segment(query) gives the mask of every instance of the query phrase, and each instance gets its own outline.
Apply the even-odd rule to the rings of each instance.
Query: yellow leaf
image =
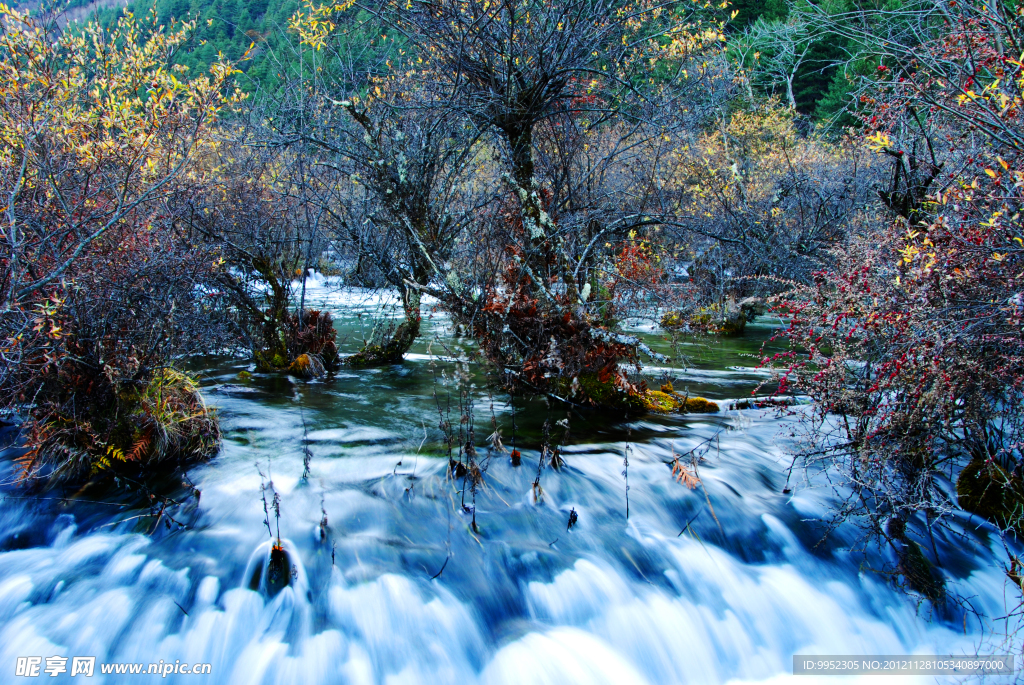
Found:
[[[867,137],[868,146],[873,152],[878,152],[893,146],[892,141],[887,134],[880,131]]]

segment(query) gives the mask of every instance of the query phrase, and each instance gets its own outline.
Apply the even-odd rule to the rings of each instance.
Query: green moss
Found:
[[[1020,531],[1020,521],[1024,511],[1024,485],[1019,477],[1014,477],[994,462],[975,459],[963,469],[957,481],[957,489],[958,501],[961,508],[984,518],[1004,530]]]
[[[676,311],[674,312],[668,312],[664,314],[660,322],[660,324],[663,328],[670,329],[682,328],[685,325],[686,321],[681,312]]]
[[[932,562],[928,560],[917,543],[909,540],[904,540],[905,546],[898,554],[899,569],[913,590],[934,601],[940,599],[944,592],[944,580],[941,574]]]
[[[265,372],[279,371],[288,367],[289,363],[287,357],[282,352],[258,351],[254,353],[254,359],[258,371]]]
[[[720,409],[719,405],[712,401],[699,397],[687,398],[684,404],[687,413],[717,413]]]
[[[711,327],[714,320],[713,315],[705,312],[691,315],[688,319],[688,321],[692,326],[700,328],[706,328]]]
[[[668,393],[659,391],[648,390],[643,397],[645,407],[650,411],[661,413],[669,413],[677,411],[680,407],[681,403],[679,399]]]
[[[720,410],[719,404],[700,397],[688,397],[675,391],[671,382],[667,382],[661,386],[660,391],[648,390],[645,396],[645,404],[649,410],[661,413],[714,413]]]
[[[598,407],[629,409],[644,409],[645,407],[641,399],[625,392],[615,386],[613,377],[609,376],[607,380],[602,381],[598,374],[581,374],[577,379],[578,387],[575,393],[571,393],[573,398]]]
[[[269,358],[261,351],[254,351],[253,358],[258,372],[265,372],[273,370],[273,368]]]
[[[674,391],[670,382],[664,385],[658,390],[646,390],[636,393],[626,393],[616,387],[612,378],[602,381],[597,374],[580,374],[574,387],[568,379],[560,379],[556,386],[556,394],[574,401],[600,408],[622,409],[628,411],[646,411],[658,413],[711,413],[719,411],[719,407],[716,403],[700,397],[687,397]]]
[[[679,311],[668,312],[664,314],[660,322],[662,327],[668,329],[675,329],[682,328],[688,324],[693,329],[726,336],[739,336],[743,334],[747,320],[746,313],[740,310],[725,312],[716,304],[688,316]]]
[[[343,363],[353,368],[363,368],[402,363],[406,352],[408,351],[419,334],[420,326],[420,320],[406,318],[395,330],[385,344],[367,343],[361,350],[345,359]]]
[[[239,381],[246,382],[251,381],[253,375],[249,371],[243,370],[238,373],[236,377]]]
[[[370,344],[366,344],[361,350],[345,359],[344,363],[349,366],[355,368],[367,368],[385,365],[402,363],[404,360],[404,352],[394,349],[389,345],[385,346]]]
[[[721,335],[728,336],[741,336],[743,334],[747,320],[743,313],[738,314],[730,317],[720,323],[718,327],[718,331]]]
[[[366,345],[356,353],[346,358],[343,362],[348,366],[356,368],[367,368],[393,362],[387,361],[385,349],[382,346],[369,344]]]

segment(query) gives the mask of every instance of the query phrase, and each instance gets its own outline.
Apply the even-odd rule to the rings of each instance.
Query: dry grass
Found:
[[[113,394],[114,400],[103,415],[84,420],[56,411],[38,410],[26,426],[28,451],[18,461],[22,469],[22,481],[44,479],[50,482],[71,483],[117,475],[139,477],[168,472],[211,457],[219,445],[220,433],[215,413],[206,404],[194,380],[183,372],[169,368],[157,369],[141,388],[119,388]]]

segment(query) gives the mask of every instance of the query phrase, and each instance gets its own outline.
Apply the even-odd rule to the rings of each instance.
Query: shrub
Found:
[[[34,409],[24,426],[30,448],[18,461],[22,468],[22,480],[46,479],[52,482],[79,483],[96,478],[118,477],[144,481],[155,475],[164,475],[212,456],[218,448],[220,435],[215,413],[207,407],[193,379],[183,372],[170,368],[161,368],[152,372],[148,379],[122,383],[107,374],[77,375],[73,381],[81,389],[88,389],[91,400],[58,406],[48,403]]]
[[[336,342],[336,332],[331,314],[326,311],[307,309],[300,313],[286,315],[284,333],[285,333],[287,353],[291,361],[289,368],[299,374],[311,377],[320,376],[329,371],[337,370],[340,362]]]
[[[211,455],[219,438],[216,423],[190,378],[168,368],[168,359],[222,345],[224,338],[209,316],[221,303],[204,287],[219,262],[214,251],[180,228],[181,215],[169,204],[170,197],[194,192],[200,181],[194,176],[196,152],[210,143],[213,123],[219,112],[238,103],[241,95],[230,85],[233,65],[219,60],[206,75],[190,75],[175,64],[175,56],[189,41],[194,24],[178,24],[165,30],[152,12],[145,20],[127,14],[108,27],[92,21],[64,31],[55,14],[40,13],[42,20],[0,5],[0,172],[7,235],[0,259],[0,412],[24,421],[22,434],[28,451],[21,459],[24,478],[71,482],[108,474],[139,478]]]
[[[1024,41],[1019,22],[1024,12],[1000,2],[996,13],[983,4],[955,3],[931,36],[890,56],[898,68],[879,67],[880,81],[871,98],[865,95],[870,146],[891,160],[890,186],[879,193],[881,203],[892,212],[888,220],[865,224],[864,236],[835,253],[835,266],[815,273],[813,284],[784,298],[782,313],[790,318],[791,351],[766,361],[779,365],[779,393],[795,388],[816,399],[811,456],[832,461],[851,487],[845,512],[865,515],[871,530],[899,550],[901,570],[912,585],[931,598],[935,583],[910,568],[915,544],[906,536],[932,530],[954,506],[943,483],[958,479],[959,506],[983,515],[1004,531],[1019,527],[1024,407],[1024,300],[1021,277],[1024,260],[1024,160],[1021,135],[1024,64],[1003,54],[1002,45]]]

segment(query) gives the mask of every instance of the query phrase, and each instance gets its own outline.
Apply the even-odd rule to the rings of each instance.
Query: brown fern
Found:
[[[699,478],[695,473],[691,473],[674,455],[672,473],[674,478],[680,483],[685,485],[690,489],[694,489],[702,483]]]
[[[152,442],[152,427],[148,425],[143,432],[136,440],[126,455],[127,460],[136,461],[141,461],[148,451]]]
[[[36,469],[41,453],[40,446],[36,445],[24,454],[14,460],[20,470],[18,477],[19,482],[25,481],[32,473]]]

